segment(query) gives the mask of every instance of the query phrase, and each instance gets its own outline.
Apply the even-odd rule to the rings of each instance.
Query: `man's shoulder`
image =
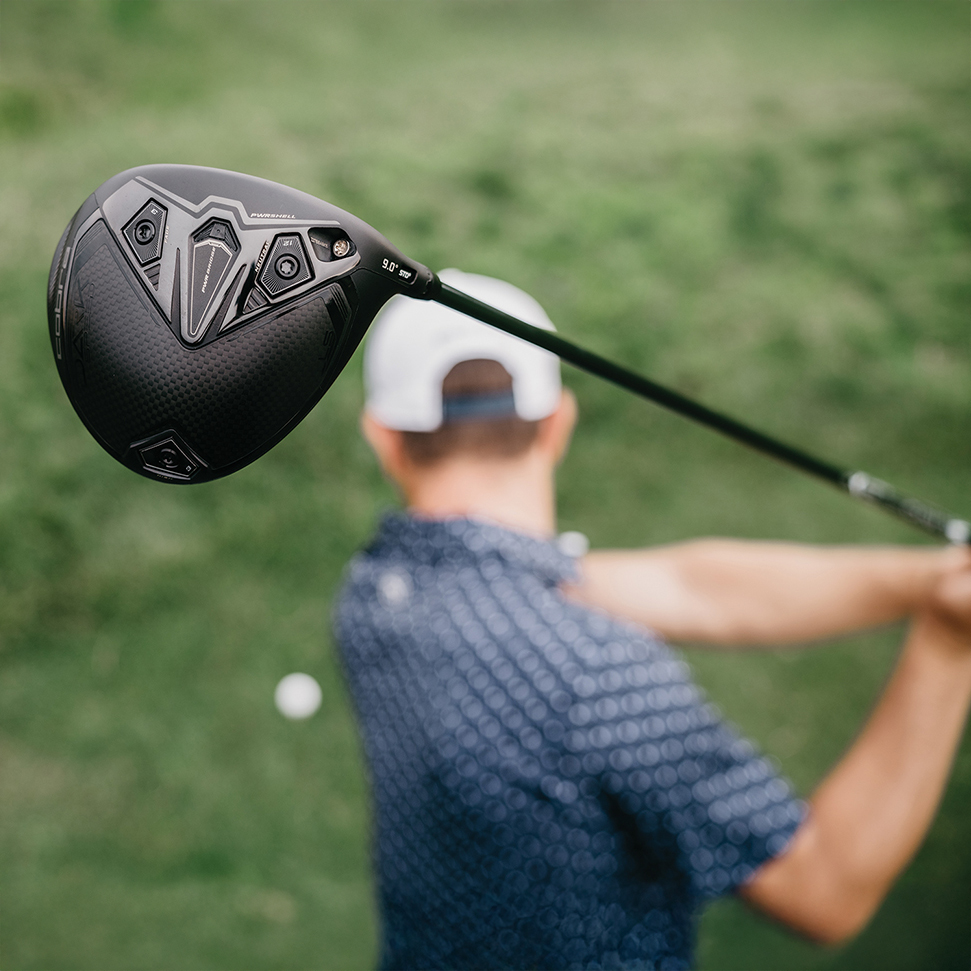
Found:
[[[647,629],[566,597],[561,587],[574,576],[574,561],[557,550],[555,544],[472,521],[432,523],[387,517],[374,540],[350,560],[335,605],[336,636],[346,649],[374,638],[417,641],[424,645],[443,640],[472,655],[506,655],[517,666],[538,664],[565,685],[586,687],[590,678],[646,684],[656,679],[687,678],[687,670],[671,649]],[[662,672],[658,664],[671,666]]]

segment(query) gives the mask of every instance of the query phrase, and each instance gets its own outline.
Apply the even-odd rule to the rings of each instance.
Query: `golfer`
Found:
[[[920,844],[940,798],[971,698],[971,559],[965,549],[840,548],[708,539],[648,550],[588,552],[556,540],[553,473],[568,445],[577,410],[573,396],[561,388],[556,357],[437,305],[396,296],[375,321],[365,359],[364,433],[407,508],[385,518],[371,546],[351,562],[336,611],[336,628],[371,770],[384,968],[690,968],[696,915],[703,901],[729,892],[812,940],[838,943],[862,929]],[[768,761],[708,704],[668,640],[743,645],[807,642],[907,618],[910,629],[894,673],[859,737],[806,803],[799,800]],[[553,327],[538,303],[506,282],[445,270],[442,280],[539,327]]]

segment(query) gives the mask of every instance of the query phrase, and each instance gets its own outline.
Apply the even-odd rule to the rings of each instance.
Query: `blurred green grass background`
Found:
[[[359,355],[311,416],[273,452],[225,481],[179,490],[137,478],[103,454],[72,413],[52,367],[43,302],[49,261],[62,228],[89,191],[122,168],[162,160],[234,168],[305,189],[362,216],[418,261],[505,277],[536,295],[567,336],[839,463],[859,466],[962,513],[970,513],[971,311],[971,17],[965,0],[638,2],[374,0],[229,2],[3,0],[0,10],[0,963],[4,969],[363,968],[374,964],[377,932],[368,862],[368,786],[327,620],[342,566],[394,499],[356,433],[361,400]],[[561,527],[584,530],[595,545],[637,545],[710,534],[834,542],[924,542],[908,529],[688,423],[571,370],[583,417],[560,480]],[[867,932],[841,951],[817,950],[722,900],[701,919],[699,957],[703,969],[966,968],[971,957],[971,749],[966,743],[930,838]],[[715,701],[808,792],[853,736],[889,669],[901,632],[894,629],[806,651],[731,655],[691,651],[690,662]],[[286,724],[271,705],[274,683],[293,669],[311,672],[323,684],[324,708],[308,723]]]

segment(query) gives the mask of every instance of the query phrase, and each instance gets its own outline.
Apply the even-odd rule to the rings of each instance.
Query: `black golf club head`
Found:
[[[58,370],[71,403],[95,439],[122,464],[149,478],[174,483],[203,482],[224,476],[252,462],[279,441],[312,409],[346,364],[380,307],[396,292],[427,299],[439,285],[432,272],[404,256],[362,220],[308,194],[255,177],[203,167],[160,164],[130,169],[105,182],[82,205],[61,237],[51,268],[48,293],[49,327]]]

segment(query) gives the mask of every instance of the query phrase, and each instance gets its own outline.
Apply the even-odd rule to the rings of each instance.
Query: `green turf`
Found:
[[[839,463],[860,465],[922,496],[970,513],[968,425],[971,414],[971,163],[969,9],[965,0],[641,2],[360,2],[56,2],[2,0],[0,19],[0,965],[3,969],[366,968],[376,956],[364,767],[327,624],[342,565],[394,498],[357,436],[359,356],[312,415],[272,453],[227,480],[196,488],[165,487],[133,476],[102,453],[72,413],[53,370],[43,304],[49,259],[66,220],[99,182],[129,165],[172,160],[238,169],[299,187],[358,213],[418,260],[506,277],[537,295],[566,335]],[[711,533],[817,541],[924,541],[901,525],[588,377],[568,372],[584,415],[560,484],[562,527],[585,530],[595,544],[637,545]],[[703,968],[966,968],[971,952],[971,750],[965,743],[940,816],[925,846],[868,931],[841,952],[806,946],[727,901],[714,905],[701,922],[699,957]],[[850,740],[887,673],[900,632],[892,630],[803,653],[691,654],[696,673],[725,713],[771,751],[806,793]],[[271,706],[274,683],[293,669],[312,672],[324,686],[324,710],[305,724],[286,724]]]

